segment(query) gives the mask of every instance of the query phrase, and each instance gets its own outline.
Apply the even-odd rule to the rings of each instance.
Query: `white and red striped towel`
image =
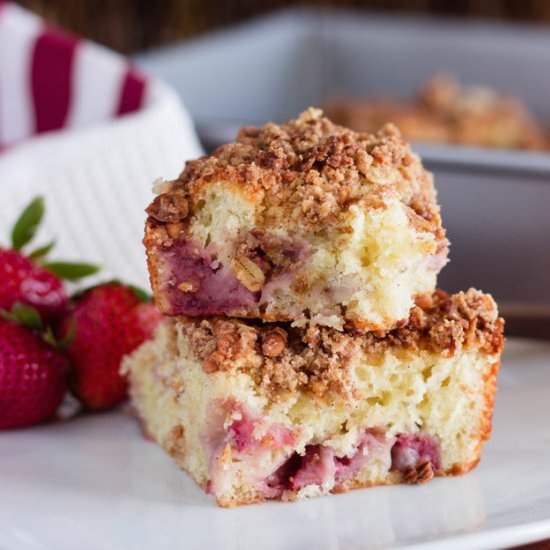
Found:
[[[178,174],[186,160],[202,153],[190,119],[176,94],[162,82],[139,75],[124,58],[104,48],[47,26],[37,17],[12,3],[4,3],[0,0],[0,146],[3,150],[0,154],[0,246],[7,243],[10,226],[19,211],[34,195],[41,194],[46,197],[47,211],[42,239],[57,238],[56,257],[101,262],[105,267],[102,278],[115,276],[139,284],[146,284],[145,264],[141,242],[145,207],[151,198],[151,184],[157,177],[172,178]]]
[[[99,46],[47,25],[39,18],[14,4],[4,3],[0,0],[0,146],[6,146],[47,131],[79,127],[91,123],[105,120],[137,110],[143,105],[146,91],[146,80],[121,57]]]

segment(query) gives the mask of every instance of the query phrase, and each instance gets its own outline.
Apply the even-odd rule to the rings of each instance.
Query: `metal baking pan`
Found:
[[[186,43],[138,56],[136,62],[144,69],[173,84],[193,116],[201,139],[207,148],[233,139],[239,126],[292,117],[309,105],[318,105],[333,95],[411,97],[425,79],[442,70],[455,75],[465,83],[490,85],[501,92],[521,97],[539,118],[550,123],[550,29],[410,17],[391,17],[335,11],[289,10]],[[492,150],[457,146],[414,144],[428,168],[434,172],[450,240],[452,262],[443,270],[439,284],[450,291],[475,286],[491,292],[500,300],[514,304],[550,304],[550,154]]]

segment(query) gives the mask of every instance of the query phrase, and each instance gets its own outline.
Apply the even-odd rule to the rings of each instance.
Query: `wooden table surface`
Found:
[[[513,550],[550,550],[550,539],[547,539],[547,540],[527,545],[516,547],[515,546]]]

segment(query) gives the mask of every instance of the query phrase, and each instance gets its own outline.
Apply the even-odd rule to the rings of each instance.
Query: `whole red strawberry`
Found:
[[[44,215],[45,210],[43,197],[37,197],[30,202],[16,221],[11,234],[11,248],[0,248],[0,309],[9,310],[17,303],[25,304],[35,308],[45,323],[53,323],[62,316],[68,300],[62,279],[74,280],[95,273],[99,268],[90,264],[59,262],[48,262],[44,259],[56,243],[52,242],[26,254],[22,251],[34,237]]]
[[[71,388],[76,397],[88,408],[94,410],[103,410],[115,406],[126,398],[127,390],[127,383],[125,378],[119,374],[122,358],[151,336],[162,316],[151,303],[144,303],[139,293],[133,288],[117,283],[108,283],[88,290],[78,298],[62,322],[61,335],[66,336],[74,330],[74,336],[67,349],[73,368]]]
[[[48,420],[54,416],[67,388],[68,363],[65,357],[55,348],[41,339],[39,335],[16,323],[0,318],[0,429],[28,426]]]
[[[64,311],[68,298],[62,282],[60,278],[35,263],[16,250],[0,248],[0,308],[8,310],[17,302],[33,306],[44,319],[52,320],[60,317]]]

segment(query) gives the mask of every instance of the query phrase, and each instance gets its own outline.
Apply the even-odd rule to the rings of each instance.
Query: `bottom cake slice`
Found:
[[[450,296],[441,291],[419,298],[406,325],[385,334],[344,332],[318,327],[301,328],[221,318],[165,320],[154,337],[126,359],[122,369],[129,375],[131,398],[147,434],[157,441],[223,507],[274,499],[289,500],[380,484],[428,482],[434,475],[453,475],[468,471],[478,463],[483,442],[490,434],[494,396],[503,342],[503,322],[491,297],[473,289]]]

